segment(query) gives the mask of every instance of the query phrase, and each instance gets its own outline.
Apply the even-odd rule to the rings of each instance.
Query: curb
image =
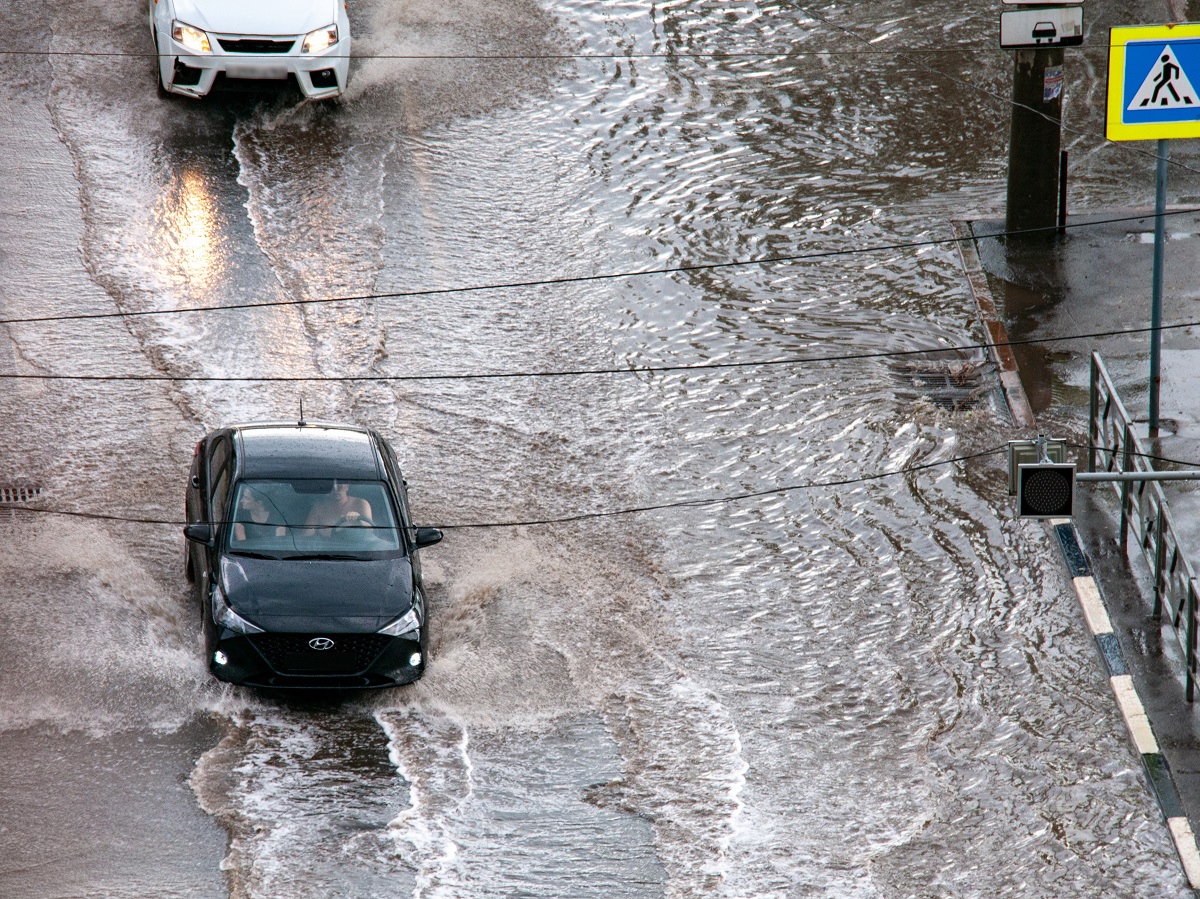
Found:
[[[1036,428],[1036,420],[1020,379],[1017,361],[1010,345],[1007,331],[996,305],[978,255],[975,235],[968,221],[954,220],[950,222],[958,248],[964,271],[989,343],[991,355],[998,369],[1003,392],[1015,425],[1020,428],[1031,429]]]
[[[1190,888],[1194,891],[1200,890],[1200,849],[1185,812],[1167,760],[1161,751],[1143,704],[1125,664],[1119,643],[1086,556],[1081,547],[1073,523],[1068,520],[1056,519],[1050,522],[1060,545],[1080,603],[1132,741],[1141,758],[1143,768],[1169,830]]]

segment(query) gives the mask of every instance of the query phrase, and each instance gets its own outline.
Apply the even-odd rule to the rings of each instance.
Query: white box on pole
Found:
[[[1000,47],[1006,49],[1023,49],[1047,47],[1080,46],[1083,42],[1083,23],[1082,6],[1057,7],[1034,9],[1006,10],[1001,12],[1001,30]]]

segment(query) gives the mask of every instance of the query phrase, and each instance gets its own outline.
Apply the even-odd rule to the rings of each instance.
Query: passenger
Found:
[[[255,490],[251,488],[243,488],[239,502],[238,520],[234,525],[233,538],[234,542],[243,542],[247,540],[246,524],[270,526],[275,525],[275,536],[286,536],[288,530],[281,520],[281,516],[274,514],[272,509],[260,499]]]
[[[363,525],[372,525],[372,512],[370,504],[364,499],[349,495],[349,483],[342,481],[334,480],[330,495],[315,504],[310,511],[305,523],[306,533],[311,534],[317,527],[327,531],[334,526]]]

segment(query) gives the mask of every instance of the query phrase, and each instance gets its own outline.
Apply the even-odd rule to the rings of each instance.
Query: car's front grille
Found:
[[[275,671],[286,674],[349,674],[364,671],[380,656],[392,638],[378,634],[268,634],[256,634],[249,639]],[[316,650],[309,643],[315,639],[330,640],[332,644],[328,649]]]
[[[291,50],[295,42],[294,40],[278,40],[263,38],[228,39],[218,38],[219,43],[223,50],[230,53],[259,54],[286,54]]]

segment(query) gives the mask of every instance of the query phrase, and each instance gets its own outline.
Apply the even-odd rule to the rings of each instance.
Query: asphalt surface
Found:
[[[1148,433],[1150,333],[1154,221],[1151,209],[1115,209],[1068,217],[1067,234],[1018,244],[987,236],[1003,229],[1003,221],[978,220],[971,223],[988,286],[1013,344],[1022,386],[1036,420],[1036,431],[1081,445],[1086,442],[1090,353],[1099,352],[1150,452],[1175,460],[1200,462],[1200,343],[1190,322],[1200,320],[1200,216],[1191,205],[1168,206],[1163,295],[1162,376],[1159,436],[1153,440]],[[1200,832],[1200,703],[1186,701],[1183,659],[1169,621],[1153,617],[1151,576],[1134,542],[1127,554],[1119,546],[1119,508],[1115,492],[1109,485],[1080,485],[1074,525],[1116,632],[1125,666],[1134,681],[1192,829]],[[1200,482],[1164,484],[1184,549],[1195,564],[1200,558]],[[1087,457],[1079,451],[1076,460],[1085,471]]]

